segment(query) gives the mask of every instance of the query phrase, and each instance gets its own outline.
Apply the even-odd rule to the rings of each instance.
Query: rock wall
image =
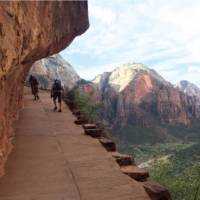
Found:
[[[56,53],[60,51],[70,44],[75,37],[85,32],[89,26],[88,17],[88,10],[87,1],[73,1],[41,2],[37,1],[33,2],[18,2],[11,1],[9,2],[0,2],[0,81],[0,175],[1,177],[4,173],[3,167],[12,147],[11,141],[13,137],[12,124],[13,120],[17,118],[17,113],[22,104],[23,88],[24,81],[33,62],[40,59]]]
[[[97,77],[93,82],[84,84],[79,86],[80,90],[84,93],[95,95],[97,99],[104,102],[104,107],[103,118],[109,123],[111,127],[126,127],[130,125],[132,126],[149,127],[160,125],[171,125],[173,126],[178,124],[189,125],[195,121],[200,119],[200,102],[197,96],[190,96],[176,88],[171,84],[165,81],[159,79],[146,71],[141,71],[127,84],[123,84],[124,77],[118,81],[112,80],[115,84],[113,87],[109,81],[110,73],[104,73],[101,77]],[[121,68],[121,72],[118,71],[114,77],[116,79],[119,77],[122,72],[129,77]],[[93,88],[93,92],[87,90],[88,87]],[[115,89],[121,87],[123,89],[119,91]],[[124,89],[123,85],[126,85]]]
[[[200,109],[199,111],[197,99],[195,97],[191,97],[186,94],[175,88],[171,84],[165,85],[159,82],[151,76],[145,74],[141,74],[123,91],[118,96],[118,104],[116,116],[121,116],[121,112],[125,114],[116,122],[118,123],[121,121],[127,124],[138,125],[148,127],[153,125],[162,124],[176,125],[177,124],[189,125],[193,120],[199,119]]]
[[[39,82],[39,87],[43,89],[51,89],[53,83],[56,78],[60,80],[61,80],[62,84],[66,89],[70,89],[76,85],[76,84],[80,79],[79,75],[77,73],[74,69],[72,65],[65,60],[61,55],[57,54],[54,55],[47,58],[44,58],[40,60],[35,62],[32,66],[29,72],[29,75],[34,75],[37,79]],[[30,76],[27,76],[28,80]]]

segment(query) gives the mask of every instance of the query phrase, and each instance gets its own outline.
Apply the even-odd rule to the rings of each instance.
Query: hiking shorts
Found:
[[[38,95],[39,92],[38,85],[33,85],[31,86],[32,92],[33,95]]]
[[[62,96],[61,92],[55,92],[53,95],[53,99],[55,102],[58,98],[58,102],[61,103],[61,100]]]

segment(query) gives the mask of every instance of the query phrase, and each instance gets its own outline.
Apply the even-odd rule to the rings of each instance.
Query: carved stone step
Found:
[[[115,151],[116,151],[116,146],[115,142],[114,142],[111,140],[106,138],[102,138],[99,140],[101,144],[105,147],[106,150],[110,152]]]
[[[72,113],[76,116],[80,116],[81,114],[82,113],[78,110],[74,109]]]
[[[133,161],[131,156],[126,154],[122,154],[118,152],[113,152],[111,153],[113,158],[115,158],[116,162],[121,166],[128,166],[133,164]]]
[[[142,183],[145,189],[149,196],[150,196],[151,200],[171,200],[171,197],[169,192],[168,189],[167,189],[163,186],[156,182],[152,181],[146,181]]]
[[[72,110],[76,108],[76,104],[75,106],[74,102],[70,101],[68,101],[67,104],[70,110]]]
[[[83,127],[85,129],[96,129],[97,127],[97,125],[95,124],[84,124]]]
[[[85,134],[89,135],[93,137],[97,138],[101,137],[102,131],[102,130],[97,128],[95,129],[85,129]]]
[[[135,166],[124,166],[126,167],[122,167],[121,170],[123,173],[138,181],[147,181],[145,180],[149,177],[149,173],[146,170],[139,168]]]
[[[78,121],[80,119],[85,119],[85,116],[81,114],[82,115],[78,115],[77,117]]]
[[[74,123],[78,125],[82,125],[88,123],[88,120],[84,119],[77,119],[77,121],[76,119]]]

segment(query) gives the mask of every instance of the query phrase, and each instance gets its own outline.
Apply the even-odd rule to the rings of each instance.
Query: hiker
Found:
[[[60,80],[56,79],[55,79],[51,89],[51,98],[53,98],[54,105],[55,107],[54,106],[54,111],[58,110],[57,109],[57,105],[56,100],[58,99],[59,108],[58,112],[62,112],[61,105],[62,107],[62,95],[64,91],[64,89],[62,85]]]
[[[32,93],[34,97],[34,100],[39,100],[39,94],[38,96],[39,91],[39,87],[38,89],[39,84],[35,76],[31,75],[29,79],[29,82],[31,87]]]

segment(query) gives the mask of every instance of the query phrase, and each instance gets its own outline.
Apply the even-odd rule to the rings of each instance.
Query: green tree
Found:
[[[172,200],[200,200],[200,190],[199,192],[200,186],[200,163],[197,163],[181,172],[182,173],[177,173],[176,167],[177,168],[178,163],[169,161],[170,162],[165,162],[156,160],[154,164],[153,171],[152,169],[151,175],[154,180],[156,180],[168,188],[172,196]]]
[[[94,100],[90,94],[81,94],[77,91],[76,90],[72,90],[68,92],[67,92],[66,96],[69,100],[74,102],[77,107],[81,112],[82,113],[92,122],[96,122],[101,120],[100,113],[103,107],[103,103],[102,102],[98,102]]]

